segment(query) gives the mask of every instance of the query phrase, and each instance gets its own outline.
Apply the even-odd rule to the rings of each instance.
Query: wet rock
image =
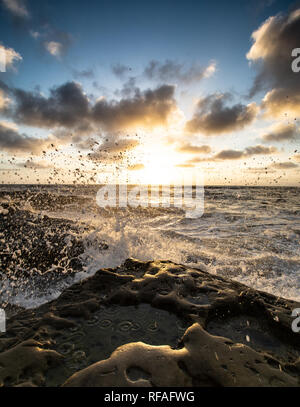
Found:
[[[62,356],[53,350],[43,349],[41,344],[33,340],[27,340],[0,354],[0,386],[18,384],[26,379],[31,379],[31,382],[41,386],[44,382],[44,372],[52,366],[59,364],[62,360]]]
[[[299,386],[300,368],[300,335],[292,331],[292,310],[300,307],[298,303],[252,289],[242,284],[209,274],[205,271],[165,261],[142,262],[130,258],[121,266],[115,269],[101,269],[93,276],[66,289],[57,299],[32,310],[15,309],[7,321],[7,332],[0,337],[0,362],[5,368],[0,370],[0,378],[4,386],[28,385],[51,386],[176,386]],[[64,362],[59,365],[62,355]]]
[[[281,370],[278,365],[268,363],[268,357],[255,351],[246,345],[236,344],[225,338],[210,335],[198,324],[193,324],[186,332],[182,340],[184,347],[175,351],[167,346],[154,347],[141,343],[133,343],[124,345],[116,350],[109,359],[102,361],[76,373],[64,383],[65,387],[134,386],[207,386],[298,386],[298,379],[291,376]],[[132,368],[139,370],[142,377],[134,381],[130,380],[129,373]],[[144,379],[145,372],[149,378]]]

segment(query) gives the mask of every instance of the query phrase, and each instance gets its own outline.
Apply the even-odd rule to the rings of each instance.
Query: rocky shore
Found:
[[[300,307],[298,303],[252,289],[242,284],[213,275],[199,269],[194,269],[167,261],[142,262],[129,258],[123,265],[115,269],[101,269],[93,276],[66,289],[56,300],[31,310],[7,307],[7,332],[0,334],[0,386],[235,386],[300,386],[300,334],[292,331],[292,310]]]

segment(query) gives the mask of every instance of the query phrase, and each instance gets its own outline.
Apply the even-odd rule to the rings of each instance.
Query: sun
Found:
[[[171,149],[167,146],[163,144],[154,144],[150,145],[144,145],[140,154],[141,158],[141,162],[144,166],[138,172],[137,176],[142,184],[167,185],[178,182],[179,171],[176,165],[178,162],[178,154]]]

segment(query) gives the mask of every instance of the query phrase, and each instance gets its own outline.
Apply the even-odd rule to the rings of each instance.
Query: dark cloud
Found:
[[[278,150],[274,147],[268,147],[260,145],[255,145],[257,146],[248,147],[245,149],[244,154],[245,157],[255,155],[268,155],[272,154],[277,153]]]
[[[294,140],[299,137],[299,130],[296,125],[292,124],[279,124],[274,127],[271,131],[267,133],[262,136],[263,141],[268,142],[277,142]]]
[[[204,67],[198,64],[195,64],[187,68],[182,64],[171,60],[167,60],[164,62],[160,62],[155,60],[151,60],[144,70],[144,74],[148,79],[155,80],[162,82],[179,81],[187,84],[195,81],[199,81],[204,78],[211,76],[215,72],[216,68],[215,62],[211,62],[208,66]]]
[[[299,74],[292,71],[292,49],[299,48],[300,28],[300,7],[287,15],[281,14],[268,18],[252,35],[254,43],[247,55],[248,60],[256,62],[257,74],[249,96],[251,97],[261,90],[268,91],[263,100],[262,108],[266,110],[266,114],[275,117],[287,112],[294,114],[300,114],[300,85]]]
[[[188,164],[193,164],[201,162],[210,162],[230,160],[236,160],[250,158],[248,157],[259,155],[269,155],[277,153],[279,151],[274,147],[268,147],[260,145],[255,145],[257,146],[252,146],[248,147],[243,150],[235,150],[233,149],[223,150],[216,154],[210,157],[204,157],[206,158],[198,157],[187,161]]]
[[[228,93],[224,94],[212,94],[202,99],[198,102],[196,111],[193,117],[186,125],[186,130],[193,133],[202,133],[208,136],[221,134],[243,129],[247,125],[251,123],[255,119],[257,112],[257,108],[255,102],[248,105],[237,104],[227,108],[226,103],[233,97]]]
[[[104,99],[97,102],[93,108],[92,115],[93,120],[101,125],[107,130],[114,130],[137,126],[151,128],[156,126],[165,125],[169,116],[176,108],[176,103],[174,97],[174,87],[169,85],[163,85],[153,90],[149,89],[143,92],[141,92],[138,88],[133,96],[129,98],[124,98],[119,101],[108,101]]]
[[[228,149],[230,150],[224,150],[217,154],[213,157],[213,161],[224,160],[235,160],[244,157],[244,151],[236,150],[232,150]]]
[[[152,90],[141,91],[137,87],[133,96],[110,101],[103,98],[92,104],[79,83],[68,82],[60,86],[52,88],[48,97],[37,91],[27,91],[20,89],[9,89],[9,96],[14,99],[14,104],[10,111],[10,115],[16,122],[32,126],[44,128],[56,128],[60,127],[74,130],[80,133],[87,133],[98,131],[99,127],[107,131],[123,130],[131,127],[138,126],[149,128],[166,124],[170,114],[177,109],[174,97],[174,86],[164,85]]]
[[[30,92],[15,88],[12,92],[15,98],[16,105],[13,114],[16,121],[31,126],[51,128],[58,127],[62,127],[73,128],[78,126],[89,125],[86,123],[89,113],[89,102],[80,85],[74,82],[68,82],[63,85],[50,90],[50,96],[46,97],[37,92]]]
[[[197,145],[193,145],[189,143],[183,143],[176,148],[176,151],[184,153],[192,153],[190,154],[199,153],[210,153],[211,151],[211,147],[207,145],[203,145],[199,146]]]
[[[246,158],[257,155],[269,155],[277,153],[277,149],[274,147],[268,147],[260,145],[255,145],[257,146],[251,146],[244,149],[246,150],[224,150],[214,156],[213,159],[214,161],[221,160],[233,160],[237,159]]]
[[[13,153],[32,153],[39,156],[42,152],[51,141],[49,138],[45,139],[41,139],[28,136],[24,134],[20,134],[17,129],[10,125],[6,123],[0,123],[0,149],[6,151]]]

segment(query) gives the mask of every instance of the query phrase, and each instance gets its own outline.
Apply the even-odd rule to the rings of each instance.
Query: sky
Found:
[[[5,183],[88,183],[119,182],[165,184],[191,181],[201,173],[207,185],[300,185],[300,75],[297,58],[300,53],[300,3],[293,1],[266,0],[224,1],[147,1],[53,0],[0,0],[0,182]]]

